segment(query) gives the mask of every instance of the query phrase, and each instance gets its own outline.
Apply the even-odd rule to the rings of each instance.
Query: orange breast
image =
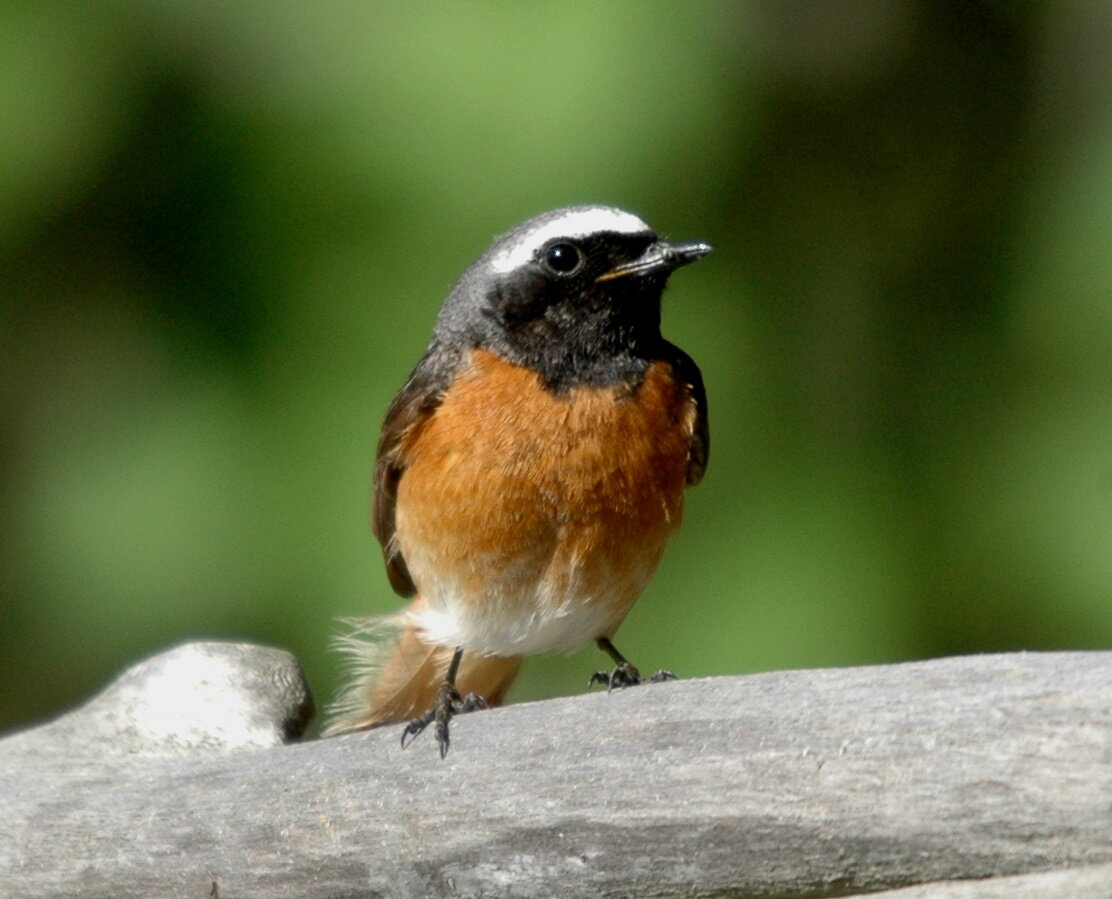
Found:
[[[468,368],[458,376],[441,406],[406,437],[402,450],[406,468],[398,488],[396,540],[428,609],[420,624],[430,640],[505,655],[572,649],[614,631],[653,573],[670,533],[679,525],[695,409],[688,391],[665,362],[654,363],[636,389],[578,387],[560,396],[545,390],[536,374],[487,351],[472,351]]]

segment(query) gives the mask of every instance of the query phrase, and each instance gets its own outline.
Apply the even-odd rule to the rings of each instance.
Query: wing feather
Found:
[[[407,466],[406,447],[411,436],[439,406],[455,369],[454,359],[434,344],[418,364],[388,408],[377,449],[371,516],[372,530],[382,549],[389,580],[394,590],[403,597],[413,596],[417,591],[400,548],[395,541],[395,520],[398,488]]]
[[[700,369],[693,359],[682,350],[671,343],[665,342],[666,358],[688,389],[690,398],[694,406],[694,418],[691,428],[690,443],[686,481],[689,486],[696,484],[701,480],[708,462],[710,445],[709,423],[706,392]]]

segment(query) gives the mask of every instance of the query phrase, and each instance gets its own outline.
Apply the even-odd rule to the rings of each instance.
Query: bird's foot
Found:
[[[445,757],[450,746],[449,723],[455,715],[488,708],[488,704],[483,697],[475,693],[462,696],[451,683],[446,681],[440,687],[434,704],[425,714],[408,722],[402,733],[401,740],[403,749],[411,744],[414,739],[431,724],[435,723],[435,733],[441,759]]]
[[[644,683],[655,683],[678,678],[673,672],[664,669],[658,670],[647,678],[642,677],[638,669],[631,663],[627,661],[621,661],[612,672],[598,671],[591,675],[588,684],[588,688],[598,684],[606,684],[608,692],[619,689]]]

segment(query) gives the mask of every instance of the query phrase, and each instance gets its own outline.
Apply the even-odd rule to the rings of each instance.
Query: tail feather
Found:
[[[353,632],[338,639],[337,648],[348,657],[350,680],[329,712],[329,719],[323,731],[325,736],[407,721],[421,715],[433,705],[455,647],[432,644],[422,639],[410,613],[423,599],[417,596],[410,608],[398,615],[358,622]],[[504,657],[464,652],[455,685],[461,694],[478,693],[491,705],[500,704],[513,681],[521,662],[521,656]]]

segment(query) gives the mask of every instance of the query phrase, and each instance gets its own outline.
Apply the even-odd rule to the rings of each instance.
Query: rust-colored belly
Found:
[[[396,540],[416,585],[428,605],[419,622],[429,640],[504,655],[573,649],[614,631],[654,572],[668,538],[679,523],[695,409],[688,391],[665,362],[654,363],[636,389],[579,387],[559,396],[544,389],[537,375],[488,351],[472,351],[469,367],[457,378],[441,406],[406,437],[402,450],[406,468],[398,489]]]

